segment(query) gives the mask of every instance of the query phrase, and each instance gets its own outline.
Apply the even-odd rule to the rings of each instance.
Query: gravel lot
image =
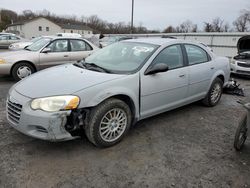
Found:
[[[9,89],[14,83],[10,77],[0,77],[0,187],[62,187],[66,188],[73,187],[141,187],[220,187],[250,187],[250,139],[246,141],[246,146],[240,154],[233,149],[234,134],[239,120],[244,110],[236,101],[240,97],[223,94],[220,104],[213,108],[208,108],[196,103],[141,121],[132,129],[124,140],[116,146],[106,149],[99,149],[90,144],[86,138],[60,143],[53,143],[42,141],[28,137],[18,132],[9,126],[5,117],[5,97]],[[250,81],[245,78],[236,78],[245,88],[247,95],[245,99],[249,99],[250,93]]]

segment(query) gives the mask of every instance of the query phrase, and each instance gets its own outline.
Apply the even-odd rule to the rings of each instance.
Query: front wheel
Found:
[[[216,78],[211,85],[211,86],[206,96],[202,101],[206,106],[210,106],[211,107],[217,105],[217,104],[219,101],[221,97],[222,93],[223,82],[222,81],[220,78]]]
[[[119,142],[125,136],[128,131],[130,127],[132,118],[131,111],[128,105],[124,102],[118,99],[109,99],[103,102],[93,109],[92,110],[90,114],[89,119],[88,125],[86,125],[85,132],[90,142],[94,144],[99,147],[108,147],[113,145]]]
[[[18,81],[25,78],[30,75],[34,73],[35,71],[34,67],[28,63],[24,62],[20,63],[19,63],[15,65],[14,66],[11,73],[13,78],[17,81]]]
[[[235,134],[234,147],[237,151],[240,151],[244,145],[245,141],[247,137],[247,130],[248,132],[247,125],[247,115],[246,113],[240,121],[237,129]]]

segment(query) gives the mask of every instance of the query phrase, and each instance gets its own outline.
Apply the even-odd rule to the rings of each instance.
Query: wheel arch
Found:
[[[12,69],[13,71],[14,66],[20,63],[27,63],[30,64],[34,69],[36,73],[37,69],[35,65],[33,65],[35,64],[30,61],[26,60],[22,60],[20,61],[19,61],[13,64],[10,70],[10,74],[12,74]]]

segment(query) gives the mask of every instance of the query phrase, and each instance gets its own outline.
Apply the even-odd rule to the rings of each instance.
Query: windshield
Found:
[[[86,63],[91,63],[103,68],[113,73],[125,73],[125,74],[134,72],[135,71],[141,67],[144,63],[152,54],[156,49],[158,46],[156,45],[143,43],[129,42],[118,42],[104,48],[98,51],[87,58],[85,59]]]
[[[41,37],[38,37],[34,38],[30,41],[32,42],[33,42],[33,43],[38,41],[39,40],[43,38]]]
[[[41,49],[42,48],[52,40],[51,38],[43,38],[33,43],[26,48],[24,49],[31,51],[37,51]]]

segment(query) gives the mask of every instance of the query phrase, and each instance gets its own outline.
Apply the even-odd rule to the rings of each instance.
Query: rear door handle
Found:
[[[68,56],[68,55],[64,55],[65,58],[70,56]]]
[[[185,74],[183,74],[178,76],[181,78],[182,77],[185,77]]]
[[[212,70],[215,68],[213,67],[209,68]]]

